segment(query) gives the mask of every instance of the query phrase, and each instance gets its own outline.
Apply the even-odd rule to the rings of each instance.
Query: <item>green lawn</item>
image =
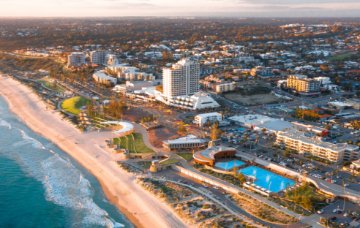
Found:
[[[171,165],[176,163],[180,161],[179,160],[175,158],[172,158],[165,160],[159,163],[162,165]]]
[[[51,90],[55,91],[60,92],[60,93],[65,91],[65,89],[59,85],[56,84],[45,79],[39,80],[39,82],[45,87]]]
[[[355,56],[358,56],[356,52],[344,52],[346,53],[341,53],[330,57],[329,60],[332,61],[344,61],[349,60],[355,58],[357,57]]]
[[[185,152],[187,153],[176,153],[183,158],[188,161],[191,161],[193,158],[193,153],[189,152]]]
[[[61,105],[62,109],[63,109],[66,111],[75,115],[77,115],[81,112],[80,108],[84,106],[88,101],[86,98],[78,96],[76,96],[63,101],[63,102]]]
[[[131,153],[153,153],[153,151],[144,144],[143,139],[141,134],[137,133],[133,133],[133,134],[126,136],[121,137],[119,138],[115,138],[113,142],[117,145],[120,145],[121,148],[126,149]]]

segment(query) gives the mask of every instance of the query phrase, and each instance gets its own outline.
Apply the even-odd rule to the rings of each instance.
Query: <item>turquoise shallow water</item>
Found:
[[[66,154],[50,142],[31,131],[10,112],[5,101],[0,96],[0,227],[17,227],[21,228],[34,227],[132,227],[131,223],[111,204],[107,201],[99,184],[95,178]]]
[[[232,160],[228,161],[216,162],[215,165],[216,168],[219,168],[223,170],[230,171],[234,169],[234,167],[239,167],[245,164],[245,163],[239,160]]]

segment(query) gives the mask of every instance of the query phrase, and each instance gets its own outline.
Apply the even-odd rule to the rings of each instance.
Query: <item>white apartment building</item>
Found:
[[[215,92],[217,93],[221,93],[233,91],[236,89],[236,82],[227,82],[225,83],[216,84],[215,87]]]
[[[93,79],[97,82],[101,84],[110,85],[115,85],[117,83],[117,79],[108,75],[103,71],[98,71],[93,74]]]
[[[101,50],[97,50],[95,51],[91,51],[90,54],[90,60],[92,64],[105,65],[106,63],[106,57],[108,53],[107,51]]]
[[[207,113],[199,114],[194,117],[194,123],[200,126],[201,127],[208,123],[212,124],[213,123],[222,121],[222,115],[220,113],[216,112],[211,112],[213,113]]]
[[[297,151],[302,154],[307,153],[320,158],[336,163],[340,163],[345,160],[353,160],[358,158],[359,154],[358,147],[342,143],[335,144],[327,142],[321,141],[321,139],[314,137],[306,136],[304,132],[297,131],[297,130],[292,129],[284,132],[279,132],[277,135],[276,143],[290,149]]]
[[[163,93],[166,98],[169,99],[180,96],[190,96],[198,92],[199,90],[200,68],[200,64],[197,62],[188,58],[180,60],[177,64],[173,64],[171,68],[163,68]]]
[[[81,52],[73,52],[69,55],[68,56],[68,61],[67,66],[70,67],[78,67],[83,65],[86,64],[86,58],[85,53]]]
[[[114,65],[110,65],[106,68],[116,73],[118,78],[120,79],[124,79],[128,81],[151,81],[155,80],[155,76],[153,74],[139,71],[140,70],[136,67],[130,66],[126,64],[118,64]]]

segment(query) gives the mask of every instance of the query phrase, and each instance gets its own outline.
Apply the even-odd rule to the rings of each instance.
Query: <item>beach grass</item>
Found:
[[[78,96],[77,96],[64,100],[62,104],[61,105],[62,109],[72,114],[77,115],[81,112],[81,107],[83,107],[88,101],[86,98]]]

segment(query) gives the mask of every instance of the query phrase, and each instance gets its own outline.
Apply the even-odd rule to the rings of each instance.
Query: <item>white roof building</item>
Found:
[[[216,122],[220,122],[222,119],[222,115],[220,113],[216,112],[211,112],[213,113],[205,113],[196,115],[194,119],[194,123],[202,127],[203,126],[207,123],[209,122],[210,124]]]
[[[251,115],[241,115],[233,116],[229,118],[228,119],[238,123],[246,127],[250,128],[254,128],[255,130],[266,129],[269,131],[274,132],[284,131],[292,127],[294,125],[290,122],[279,119],[273,118],[267,116],[255,114]]]
[[[194,148],[205,147],[209,141],[206,139],[199,138],[193,135],[188,135],[188,136],[172,140],[168,140],[164,141],[163,142],[164,147],[171,150],[178,149],[190,149]]]
[[[96,82],[104,84],[115,84],[117,83],[117,79],[106,74],[106,73],[102,71],[98,71],[93,74],[93,78]]]
[[[169,104],[167,105],[185,109],[195,110],[210,109],[219,108],[220,106],[213,98],[206,93],[200,92],[198,92],[191,96],[179,96],[168,100],[164,100],[165,102],[163,103]]]
[[[351,161],[359,158],[359,151],[357,146],[349,145],[346,143],[340,143],[336,144],[322,141],[319,137],[308,135],[304,132],[299,131],[294,129],[292,129],[285,132],[281,132],[277,134],[277,143],[281,145],[285,145],[286,147],[299,152],[300,153],[308,153],[320,158],[328,160],[332,162],[337,163],[341,162],[344,160]]]

